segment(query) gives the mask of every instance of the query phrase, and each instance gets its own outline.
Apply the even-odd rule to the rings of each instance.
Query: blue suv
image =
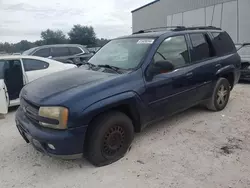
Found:
[[[100,166],[109,164],[122,158],[130,148],[135,132],[139,132],[150,124],[196,105],[201,104],[214,111],[222,111],[228,103],[230,92],[239,79],[241,61],[231,38],[226,32],[214,27],[198,27],[194,28],[180,27],[173,28],[144,30],[125,37],[114,39],[102,48],[87,62],[81,67],[50,75],[32,82],[22,89],[20,96],[21,103],[16,115],[16,124],[19,131],[26,142],[32,144],[36,149],[49,155],[69,159],[85,156],[93,165]]]

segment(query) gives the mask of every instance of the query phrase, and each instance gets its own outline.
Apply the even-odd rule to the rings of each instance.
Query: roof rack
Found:
[[[218,28],[214,26],[197,26],[193,27],[183,27],[180,29],[187,30],[221,30],[221,28]],[[177,28],[178,30],[179,32],[179,28]]]
[[[142,30],[140,30],[137,32],[132,33],[135,34],[146,33],[150,32],[165,31],[165,29],[169,29],[173,31],[178,31],[193,30],[221,30],[221,28],[218,28],[214,26],[201,26],[193,27],[177,26],[170,26],[166,27],[159,27]]]
[[[137,34],[150,32],[165,31],[167,29],[173,29],[171,30],[176,29],[183,29],[186,27],[180,26],[168,26],[166,27],[157,27],[143,30],[139,30],[139,31],[133,33],[133,34]]]

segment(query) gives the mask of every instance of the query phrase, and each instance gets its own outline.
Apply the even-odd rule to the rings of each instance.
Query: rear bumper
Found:
[[[241,70],[241,73],[240,80],[250,80],[250,70]]]
[[[85,135],[87,128],[87,126],[71,129],[60,131],[62,130],[53,130],[45,128],[35,124],[27,118],[21,108],[19,108],[16,113],[16,125],[21,135],[27,143],[31,143],[35,149],[48,155],[65,159],[73,159],[82,157]]]

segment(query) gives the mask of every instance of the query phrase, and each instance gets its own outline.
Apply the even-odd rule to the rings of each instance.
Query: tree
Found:
[[[43,43],[48,45],[49,44],[62,44],[67,43],[67,41],[66,37],[62,31],[60,30],[53,31],[53,30],[48,29],[45,31],[41,32],[41,37],[43,41]]]
[[[96,45],[97,47],[101,47],[108,43],[110,40],[102,38],[101,39],[97,39]]]
[[[23,40],[18,43],[14,44],[14,52],[22,52],[31,48],[32,48],[36,46],[35,44],[30,42],[26,40]]]
[[[95,45],[96,43],[96,35],[92,26],[88,27],[89,26],[82,26],[78,24],[79,25],[74,25],[70,32],[68,33],[70,41],[70,43],[74,44],[89,45]]]

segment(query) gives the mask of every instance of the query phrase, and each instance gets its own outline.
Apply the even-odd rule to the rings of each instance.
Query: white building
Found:
[[[227,31],[231,36],[235,43],[250,42],[250,0],[157,0],[153,2],[143,6],[137,9],[132,11],[132,15],[133,31],[134,32],[144,29],[148,29],[157,27],[172,26],[182,25],[185,26],[214,26],[219,27]]]

